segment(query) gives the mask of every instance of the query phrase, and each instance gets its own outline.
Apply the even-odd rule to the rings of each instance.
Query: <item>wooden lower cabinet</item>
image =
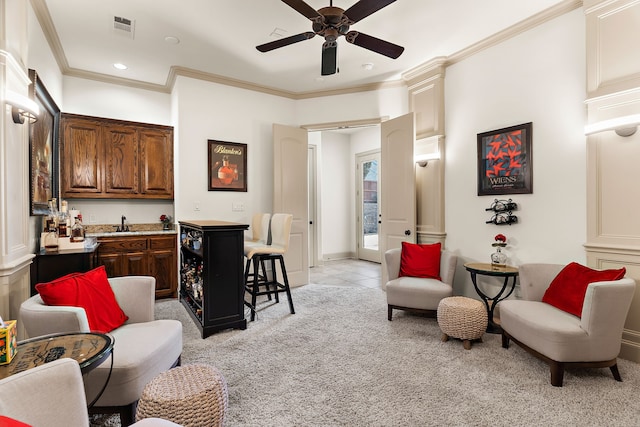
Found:
[[[177,298],[177,239],[175,233],[167,236],[145,236],[99,237],[98,264],[105,266],[108,277],[113,277],[137,275],[152,276],[156,278],[156,298]]]

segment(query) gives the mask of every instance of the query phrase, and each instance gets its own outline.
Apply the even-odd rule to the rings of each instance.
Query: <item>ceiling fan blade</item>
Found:
[[[315,36],[315,32],[307,32],[287,37],[257,46],[255,48],[261,52],[267,52],[279,48],[293,44],[302,41],[307,40]]]
[[[294,9],[301,14],[305,16],[310,20],[314,20],[314,18],[322,18],[322,16],[314,9],[302,0],[281,0],[285,3]]]
[[[323,44],[322,51],[322,56],[321,75],[331,75],[337,72],[337,41],[327,41]]]
[[[346,41],[353,44],[394,59],[398,58],[404,52],[404,47],[388,42],[366,34],[355,31],[350,31],[345,36]]]
[[[344,14],[348,17],[349,25],[351,25],[361,20],[383,8],[397,0],[361,0],[355,4],[345,11]]]

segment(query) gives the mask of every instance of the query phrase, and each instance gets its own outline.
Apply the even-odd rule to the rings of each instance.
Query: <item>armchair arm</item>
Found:
[[[31,337],[64,332],[89,332],[90,330],[84,308],[65,306],[49,306],[45,304],[39,295],[35,295],[22,303],[20,309],[20,321],[24,325],[27,335]]]
[[[42,426],[59,427],[68,426],[89,427],[84,386],[78,362],[69,358],[62,358],[28,370],[15,374],[0,381],[0,414],[16,419],[34,426]]]
[[[622,332],[635,290],[636,285],[633,279],[626,277],[619,280],[613,281],[595,282],[588,285],[582,309],[581,322],[581,328],[587,332],[590,336],[599,336],[605,339],[610,339],[619,346]]]
[[[118,303],[129,319],[126,323],[142,323],[154,320],[155,286],[156,281],[154,277],[148,276],[124,276],[108,279],[113,290]]]
[[[400,266],[401,256],[401,248],[394,248],[386,251],[384,255],[387,268],[387,279],[385,282],[393,280],[399,277]]]
[[[446,251],[442,251],[441,258],[441,262],[440,271],[441,281],[449,285],[453,285],[453,281],[454,279],[457,262],[457,255],[449,251],[445,250]]]

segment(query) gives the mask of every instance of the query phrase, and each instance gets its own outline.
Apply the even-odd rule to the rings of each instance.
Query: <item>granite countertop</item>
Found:
[[[85,237],[115,237],[155,235],[173,235],[177,234],[177,230],[172,227],[170,230],[163,230],[163,226],[161,223],[155,224],[127,224],[129,231],[121,232],[115,231],[119,224],[112,224],[90,225],[85,226]]]

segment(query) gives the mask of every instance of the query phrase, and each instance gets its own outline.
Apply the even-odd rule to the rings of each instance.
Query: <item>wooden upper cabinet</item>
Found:
[[[140,163],[141,168],[140,185],[140,192],[147,195],[168,196],[173,199],[173,134],[172,130],[142,129],[139,131]]]
[[[105,179],[106,193],[121,193],[129,195],[134,195],[139,193],[139,177],[138,159],[139,147],[136,129],[131,127],[117,126],[107,126],[104,130],[106,174]]]
[[[103,192],[102,177],[104,154],[102,139],[102,125],[98,122],[72,118],[62,121],[62,137],[60,150],[61,154],[61,176],[63,197],[77,197],[77,194],[99,194]]]
[[[61,117],[61,154],[62,198],[129,198],[174,199],[173,175],[173,127],[76,115],[63,113]]]

